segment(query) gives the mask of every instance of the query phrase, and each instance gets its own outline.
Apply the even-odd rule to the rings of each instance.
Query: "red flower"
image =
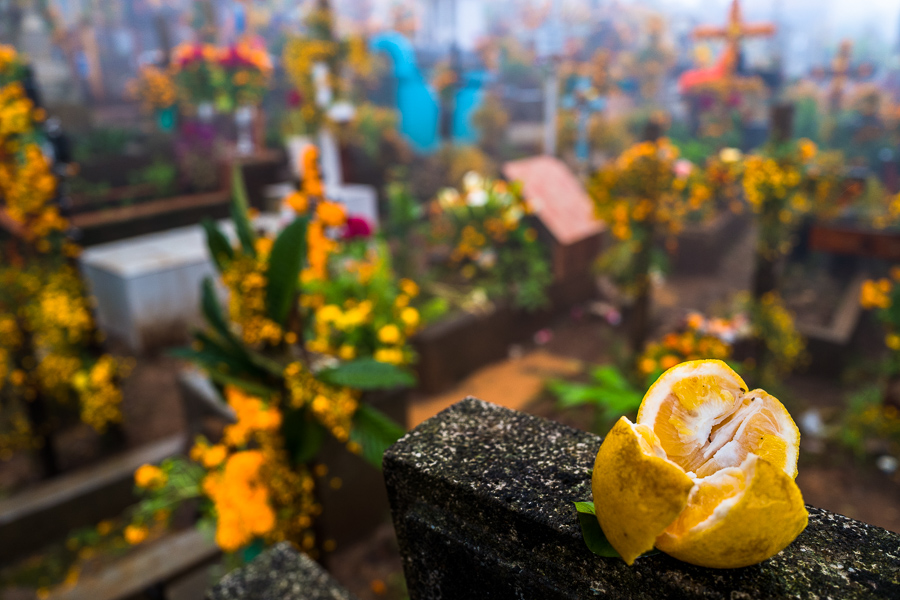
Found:
[[[343,239],[351,239],[366,238],[372,235],[372,228],[369,222],[364,218],[356,216],[350,216],[347,219],[343,235]]]

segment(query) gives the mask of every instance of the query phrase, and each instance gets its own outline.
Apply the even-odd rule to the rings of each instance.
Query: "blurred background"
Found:
[[[763,387],[785,403],[802,432],[798,483],[807,502],[900,533],[900,4],[894,1],[582,0],[0,0],[0,598],[198,598],[225,574],[282,540],[309,554],[361,599],[407,597],[380,469],[382,452],[408,430],[469,394],[603,435],[622,414],[633,418],[644,392],[663,371],[685,360],[725,359],[754,387]]]

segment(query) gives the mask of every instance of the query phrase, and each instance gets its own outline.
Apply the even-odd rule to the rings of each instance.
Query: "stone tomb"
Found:
[[[164,347],[188,342],[191,328],[202,324],[200,309],[201,282],[207,277],[215,278],[216,272],[207,248],[205,234],[201,226],[195,225],[91,247],[85,250],[80,259],[81,269],[96,303],[97,324],[106,336],[136,354],[145,353]],[[253,222],[256,227],[274,232],[279,226],[278,217],[271,215],[262,215]],[[220,222],[223,231],[233,239],[233,226],[228,222]]]
[[[665,598],[734,600],[788,598],[818,598],[851,599],[900,597],[900,535],[809,506],[809,526],[787,549],[759,565],[733,570],[706,569],[683,563],[662,554],[641,558],[630,568],[622,560],[595,556],[585,546],[572,501],[591,499],[590,475],[601,437],[474,399],[467,398],[417,427],[387,451],[383,462],[410,600],[532,599],[541,600],[594,598],[649,599]],[[294,583],[312,581],[319,570],[287,548],[279,547],[260,556],[255,563],[231,575],[207,596],[211,600],[347,598],[333,582],[311,583],[304,589]]]

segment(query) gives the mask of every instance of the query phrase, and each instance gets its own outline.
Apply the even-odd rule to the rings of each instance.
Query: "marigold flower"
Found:
[[[149,531],[146,527],[132,524],[126,527],[124,531],[124,539],[131,545],[136,545],[141,543],[146,540],[149,534]]]
[[[134,476],[136,486],[140,488],[149,490],[158,489],[166,485],[167,479],[166,473],[158,467],[153,465],[145,464],[137,469]]]
[[[395,344],[401,342],[401,333],[398,327],[393,324],[382,326],[378,333],[378,338],[382,343],[389,344]]]

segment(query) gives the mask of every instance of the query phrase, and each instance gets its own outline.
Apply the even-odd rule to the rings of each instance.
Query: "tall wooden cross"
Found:
[[[768,37],[774,35],[776,31],[775,25],[770,23],[748,24],[743,22],[740,4],[739,0],[733,0],[730,11],[728,24],[724,27],[712,26],[700,26],[694,30],[693,37],[698,40],[703,39],[723,39],[726,43],[725,54],[722,60],[724,67],[724,77],[730,79],[735,74],[740,53],[740,45],[744,38],[753,37]]]

